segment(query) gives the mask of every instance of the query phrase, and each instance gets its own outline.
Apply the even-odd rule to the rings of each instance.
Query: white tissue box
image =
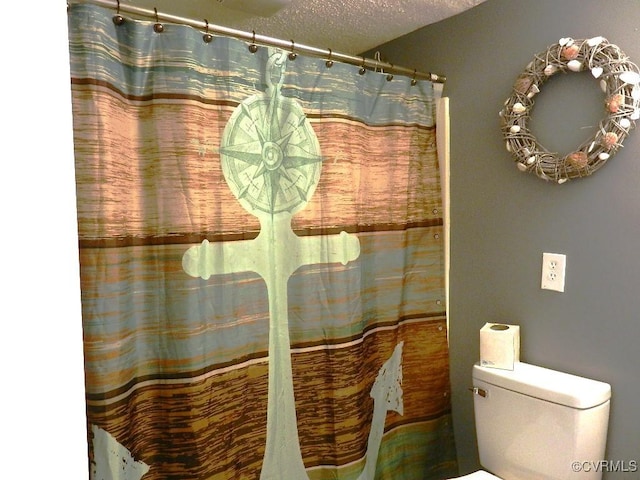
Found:
[[[511,325],[491,323],[487,323],[480,329],[480,362],[481,366],[510,370],[514,370],[514,363],[520,361],[520,327],[517,325]]]

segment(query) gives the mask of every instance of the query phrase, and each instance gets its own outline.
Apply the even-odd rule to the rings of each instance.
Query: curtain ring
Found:
[[[417,71],[415,68],[414,71],[413,76],[411,82],[411,86],[415,86],[417,84],[416,73],[417,75]]]
[[[120,14],[120,2],[121,1],[117,0],[117,6],[116,15],[114,15],[112,19],[114,24],[118,26],[122,25],[125,21],[123,16],[121,15]]]
[[[205,30],[205,34],[203,36],[203,41],[206,43],[210,43],[213,39],[213,34],[212,36],[209,32],[209,23],[207,19],[204,19],[206,26]]]
[[[156,33],[162,33],[164,30],[164,26],[159,21],[157,8],[154,7],[154,8],[156,23],[155,23],[153,28]]]
[[[249,51],[252,53],[256,53],[258,49],[258,47],[255,42],[256,35],[255,31],[252,31],[252,42],[248,47]]]
[[[360,75],[364,75],[366,73],[365,62],[365,58],[363,55],[362,59],[362,63],[361,67],[358,72]]]
[[[386,79],[388,82],[392,80],[394,77],[395,76],[391,73],[388,73],[386,77]],[[393,64],[390,64],[390,69],[393,70]]]
[[[297,58],[297,53],[294,52],[295,44],[293,40],[289,40],[291,41],[291,50],[289,54],[288,55],[289,60],[293,61],[294,60]]]
[[[334,64],[333,60],[332,59],[332,49],[330,48],[327,50],[329,51],[329,55],[327,60],[326,60],[325,64],[327,68],[331,68]]]

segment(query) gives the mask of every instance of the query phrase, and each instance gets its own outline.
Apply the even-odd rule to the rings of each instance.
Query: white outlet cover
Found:
[[[564,292],[565,286],[566,262],[566,254],[548,253],[543,253],[542,271],[541,280],[541,288],[544,289],[560,292]]]

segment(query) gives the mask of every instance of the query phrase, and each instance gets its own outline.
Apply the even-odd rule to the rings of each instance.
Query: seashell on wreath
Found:
[[[538,53],[517,78],[512,89],[512,94],[505,102],[501,112],[502,132],[507,151],[511,153],[519,170],[532,173],[545,180],[562,184],[571,179],[589,176],[604,165],[622,146],[624,140],[640,117],[640,73],[637,66],[615,45],[611,44],[603,36],[575,40],[569,37],[562,38],[545,51]],[[594,78],[598,80],[605,95],[603,103],[606,116],[601,120],[595,135],[564,156],[549,151],[541,145],[527,127],[527,122],[532,112],[535,97],[548,79],[560,72],[578,72],[589,69]]]

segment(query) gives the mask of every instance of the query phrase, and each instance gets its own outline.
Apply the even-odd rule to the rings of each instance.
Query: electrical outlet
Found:
[[[553,253],[543,253],[543,258],[541,282],[541,288],[560,292],[564,292],[566,267],[566,255]]]

